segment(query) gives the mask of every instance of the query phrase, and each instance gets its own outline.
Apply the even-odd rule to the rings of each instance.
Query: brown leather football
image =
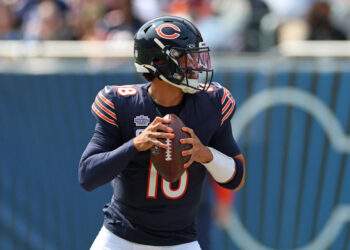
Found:
[[[151,150],[151,159],[153,164],[158,172],[166,181],[171,182],[175,182],[181,177],[185,170],[184,165],[190,158],[190,155],[182,156],[182,152],[189,149],[193,146],[189,144],[181,144],[179,139],[185,138],[189,138],[190,136],[187,132],[182,131],[182,127],[185,127],[185,125],[179,117],[174,114],[168,114],[163,117],[166,119],[170,119],[171,123],[164,124],[173,129],[173,134],[176,136],[172,139],[158,139],[163,143],[168,145],[168,149],[161,148],[155,145]]]

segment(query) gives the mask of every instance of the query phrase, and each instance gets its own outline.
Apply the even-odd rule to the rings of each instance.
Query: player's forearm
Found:
[[[245,164],[243,156],[240,154],[241,155],[236,155],[234,158],[234,160],[236,164],[236,170],[235,174],[232,179],[225,183],[217,183],[221,186],[225,188],[234,190],[235,191],[239,190],[244,184],[245,180]]]
[[[234,160],[230,157],[213,148],[209,147],[208,148],[212,154],[212,158],[210,162],[204,163],[203,164],[214,179],[216,182],[221,183],[225,183],[229,181],[233,178],[236,172],[236,164]]]
[[[132,139],[112,151],[106,152],[101,152],[101,147],[97,144],[92,141],[88,145],[82,156],[79,167],[79,180],[80,184],[85,190],[90,191],[109,182],[115,178],[122,170],[124,170],[131,160],[138,152],[134,146]]]
[[[233,189],[238,189],[244,181],[244,160],[237,159],[240,157],[234,159],[228,156],[213,148],[209,148],[213,156],[213,158],[211,162],[203,164],[216,182],[220,185],[226,188]]]

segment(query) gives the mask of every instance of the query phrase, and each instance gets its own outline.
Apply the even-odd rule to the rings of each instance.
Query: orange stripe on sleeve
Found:
[[[108,118],[98,111],[97,108],[94,107],[94,105],[92,105],[92,108],[95,113],[101,118],[107,122],[113,125],[117,126],[117,123],[113,120]]]
[[[101,92],[101,90],[98,95],[99,95],[99,96],[106,104],[112,108],[114,108],[114,104],[107,99]]]
[[[225,112],[228,108],[231,103],[232,105],[232,100],[231,102],[230,98],[222,110],[222,114],[226,113]]]
[[[99,102],[97,98],[95,98],[95,101],[97,105],[112,117],[116,119],[117,119],[116,115],[111,111],[106,108]]]
[[[229,116],[233,111],[235,104],[233,103],[230,109],[222,119],[221,124],[222,126],[223,123]]]
[[[221,100],[221,104],[223,104],[228,94],[228,91],[225,87],[224,89],[224,94]]]

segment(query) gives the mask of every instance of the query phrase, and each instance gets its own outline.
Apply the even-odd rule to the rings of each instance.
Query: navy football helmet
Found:
[[[164,16],[149,21],[143,25],[135,35],[134,44],[134,52],[135,64],[137,72],[146,73],[150,73],[154,76],[175,86],[180,88],[187,93],[194,93],[200,90],[205,90],[209,88],[213,75],[213,71],[211,67],[209,52],[209,47],[205,44],[199,31],[191,22],[183,18],[171,16]]]

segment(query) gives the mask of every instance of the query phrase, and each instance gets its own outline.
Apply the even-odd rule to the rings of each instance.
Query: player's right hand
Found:
[[[161,138],[167,139],[168,138],[172,139],[176,136],[172,133],[174,131],[173,130],[165,125],[165,124],[170,123],[171,119],[165,119],[160,117],[156,117],[148,127],[142,131],[139,135],[134,138],[133,141],[135,148],[139,151],[145,151],[153,147],[153,146],[157,146],[162,148],[167,149],[168,146],[160,141],[161,140],[157,140]]]

